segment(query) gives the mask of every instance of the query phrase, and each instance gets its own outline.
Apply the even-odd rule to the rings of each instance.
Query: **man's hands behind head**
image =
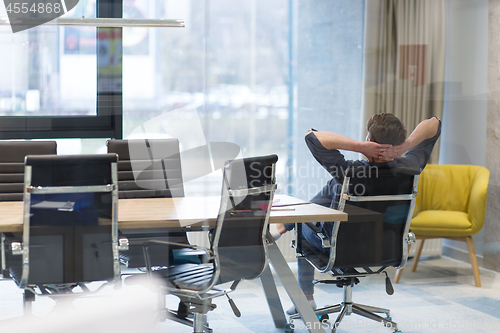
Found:
[[[360,142],[360,152],[364,155],[369,159],[378,159],[383,158],[389,149],[393,148],[393,146],[389,144],[380,144],[373,141],[362,141],[364,142]]]
[[[407,150],[405,142],[405,143],[395,146],[390,145],[390,147],[383,152],[380,158],[386,160],[391,161],[398,157],[402,156]]]
[[[391,161],[398,157],[399,157],[407,151],[406,142],[400,145],[394,146],[387,144],[379,144],[375,142],[367,140],[360,143],[361,148],[360,151],[363,154],[371,161],[375,160],[375,162],[386,162]]]

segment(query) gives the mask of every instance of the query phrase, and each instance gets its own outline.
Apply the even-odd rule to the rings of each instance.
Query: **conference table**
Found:
[[[120,230],[131,229],[161,229],[202,230],[208,228],[216,223],[220,202],[220,196],[208,197],[156,198],[136,199],[118,199],[118,225]],[[299,199],[284,195],[275,195],[268,223],[297,223],[327,221],[347,221],[347,214],[342,212],[306,202]],[[269,236],[268,252],[270,263],[286,291],[311,333],[324,333],[322,326],[299,286],[296,279],[279,249],[270,236]],[[276,327],[283,328],[287,322],[270,267],[260,277],[272,316]],[[22,232],[23,208],[23,201],[0,202],[0,233],[15,232]]]

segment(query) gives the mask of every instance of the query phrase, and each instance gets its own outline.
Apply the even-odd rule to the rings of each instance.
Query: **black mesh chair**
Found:
[[[168,268],[152,271],[148,259],[148,272],[161,278],[163,291],[178,296],[181,302],[176,312],[165,308],[165,298],[159,305],[159,319],[169,318],[193,327],[195,333],[210,332],[206,316],[207,312],[214,309],[213,298],[225,295],[235,289],[240,280],[257,278],[267,266],[267,254],[266,233],[272,200],[276,186],[275,181],[275,171],[276,155],[250,158],[228,162],[224,166],[221,202],[217,222],[210,235],[210,249],[205,249],[207,261],[201,264],[188,263],[172,266]],[[150,241],[145,246],[145,257],[149,259],[149,247],[154,244],[172,245],[168,242]],[[240,312],[228,295],[229,301],[236,316],[240,316]],[[214,286],[229,282],[233,283],[228,289],[219,289]],[[181,245],[187,248],[199,249],[195,246]]]
[[[72,293],[76,286],[87,292],[86,282],[101,281],[112,281],[119,278],[117,207],[118,200],[116,154],[97,155],[27,156],[25,164],[24,199],[24,214],[22,243],[12,243],[13,258],[17,257],[17,263],[10,266],[11,275],[20,288],[24,289],[25,315],[31,313],[31,304],[36,294],[54,296]]]
[[[0,201],[23,201],[24,175],[24,160],[26,155],[44,155],[49,154],[54,156],[57,152],[57,146],[56,141],[0,141]],[[10,256],[9,243],[20,239],[20,235],[11,234],[0,234],[1,258],[1,269],[0,274],[4,277],[8,276],[8,259]]]
[[[108,153],[115,153],[119,155],[118,170],[119,199],[157,198],[166,197],[184,197],[184,191],[179,146],[179,141],[175,139],[138,139],[134,140],[111,140],[107,141]],[[171,242],[189,244],[185,231],[169,231],[164,229],[142,230],[126,230],[120,231],[129,242],[129,248],[125,251],[121,251],[120,256],[122,263],[129,268],[141,268],[146,266],[143,254],[143,243],[152,239],[171,241]],[[151,262],[153,266],[167,266],[174,261],[174,254],[171,250],[179,248],[173,245],[171,249],[160,248],[155,250],[155,246],[151,246],[150,252],[151,256]]]
[[[340,312],[333,326],[333,333],[345,315],[356,314],[382,323],[398,332],[397,324],[390,318],[390,310],[352,302],[352,287],[359,282],[359,277],[375,274],[386,273],[386,292],[391,295],[394,291],[385,270],[389,267],[401,268],[405,266],[408,256],[407,245],[415,240],[409,228],[415,202],[419,170],[404,168],[370,167],[348,168],[343,185],[338,209],[348,213],[348,222],[334,222],[331,238],[323,235],[314,224],[309,224],[323,244],[323,251],[319,250],[300,237],[301,224],[296,224],[297,236],[296,246],[297,256],[306,258],[319,272],[332,274],[335,279],[315,280],[314,283],[327,283],[334,284],[344,289],[344,301],[339,304],[315,310],[322,321],[327,319],[329,313]],[[290,320],[298,319],[299,315],[291,315]],[[376,314],[383,313],[385,318]]]

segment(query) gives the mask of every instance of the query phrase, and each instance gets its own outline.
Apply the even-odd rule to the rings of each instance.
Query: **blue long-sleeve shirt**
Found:
[[[330,174],[332,177],[324,187],[311,201],[324,206],[337,209],[341,193],[341,189],[347,169],[363,166],[376,166],[392,168],[402,167],[417,168],[422,171],[428,162],[434,146],[441,133],[441,122],[440,120],[437,132],[432,138],[423,141],[413,148],[407,151],[404,157],[399,157],[387,163],[380,163],[370,162],[366,160],[346,160],[343,154],[337,149],[326,149],[317,138],[313,130],[308,131],[305,137],[306,144],[314,157]],[[321,223],[321,228],[329,235],[331,234],[332,222]]]

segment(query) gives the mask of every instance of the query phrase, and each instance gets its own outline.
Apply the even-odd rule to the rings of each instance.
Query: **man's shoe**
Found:
[[[296,306],[293,306],[287,310],[286,313],[289,315],[293,315],[299,312],[297,310],[295,307]],[[317,307],[315,302],[314,300],[310,300],[309,302],[313,310],[316,310]]]

